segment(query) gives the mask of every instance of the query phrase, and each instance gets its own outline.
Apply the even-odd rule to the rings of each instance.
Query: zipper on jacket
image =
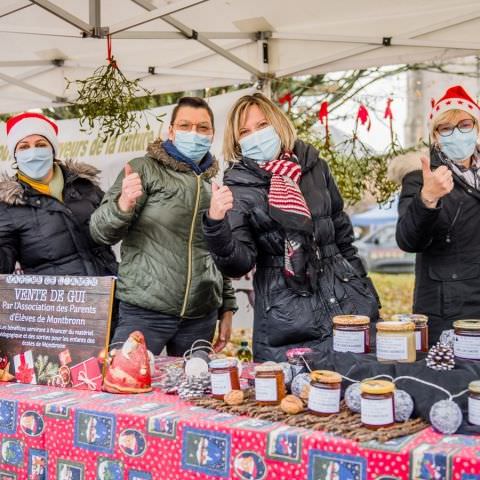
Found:
[[[186,311],[191,285],[192,278],[193,248],[193,240],[195,229],[196,220],[198,212],[200,200],[201,180],[201,176],[195,174],[197,185],[196,197],[193,215],[190,230],[188,243],[187,272],[187,278],[185,294],[181,311],[180,317],[183,317]]]
[[[463,201],[460,201],[457,209],[451,224],[447,232],[445,240],[447,244],[451,242],[451,232],[453,229],[460,215],[463,205]]]

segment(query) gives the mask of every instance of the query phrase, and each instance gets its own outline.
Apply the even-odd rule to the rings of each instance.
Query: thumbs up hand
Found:
[[[452,172],[444,164],[432,172],[430,168],[430,160],[426,157],[421,157],[423,181],[423,187],[421,191],[421,198],[424,204],[429,208],[435,208],[439,200],[446,195],[451,192],[454,186]]]
[[[213,220],[223,220],[227,212],[233,208],[233,195],[230,189],[226,186],[221,187],[215,183],[212,183],[212,194],[209,212],[208,213],[208,217]]]
[[[127,163],[124,169],[124,178],[122,182],[122,189],[121,194],[118,200],[118,206],[122,212],[131,212],[135,207],[137,201],[143,194],[143,190],[141,178],[139,174],[133,170],[131,166]]]

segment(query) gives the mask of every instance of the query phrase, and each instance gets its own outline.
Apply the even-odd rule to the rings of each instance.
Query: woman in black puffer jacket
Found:
[[[256,94],[238,99],[229,114],[225,135],[224,148],[225,158],[234,164],[224,175],[224,187],[215,187],[209,212],[204,219],[204,230],[210,250],[218,267],[226,276],[239,277],[256,267],[254,282],[255,303],[253,343],[255,361],[285,360],[285,353],[290,348],[300,346],[317,347],[332,334],[332,317],[337,314],[352,313],[367,315],[374,321],[378,318],[378,298],[352,243],[354,239],[351,223],[343,208],[343,201],[326,163],[313,147],[295,139],[294,128],[284,113],[262,94]]]
[[[36,113],[26,113],[10,118],[7,123],[7,137],[9,150],[17,165],[18,171],[14,177],[0,177],[0,274],[13,273],[17,261],[25,274],[95,276],[116,275],[117,265],[112,249],[95,243],[89,233],[90,216],[99,205],[103,197],[103,193],[98,184],[98,170],[90,165],[70,161],[63,163],[53,159],[58,151],[58,126],[48,118]]]

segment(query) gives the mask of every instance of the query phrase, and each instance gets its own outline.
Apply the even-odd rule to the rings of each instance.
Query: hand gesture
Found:
[[[426,157],[421,157],[423,180],[423,187],[421,191],[421,196],[422,200],[426,206],[431,208],[435,207],[440,199],[452,191],[454,186],[452,173],[450,169],[444,165],[441,166],[432,172],[430,168],[430,160]]]
[[[124,169],[125,176],[122,182],[122,189],[121,194],[118,200],[118,205],[121,211],[126,212],[131,212],[135,207],[137,201],[143,194],[142,182],[139,174],[133,170],[131,166],[127,163]]]
[[[208,217],[213,220],[223,220],[227,212],[233,208],[233,195],[230,189],[226,186],[221,187],[215,183],[212,183],[212,194]]]

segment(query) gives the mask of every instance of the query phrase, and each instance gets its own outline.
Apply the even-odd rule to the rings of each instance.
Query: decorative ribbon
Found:
[[[79,382],[86,384],[89,389],[92,390],[96,390],[97,386],[93,379],[90,379],[86,371],[80,371],[78,377]]]
[[[112,44],[111,35],[107,35],[107,59],[110,65],[112,65],[112,67],[117,68],[117,64],[112,55]]]
[[[19,382],[24,383],[32,383],[34,376],[34,369],[29,367],[26,361],[25,353],[19,354],[20,360],[20,364],[16,373],[16,377]]]
[[[328,101],[323,101],[321,104],[320,109],[318,113],[318,118],[321,124],[325,125],[326,139],[326,143],[328,146],[329,140],[329,134],[328,113],[328,105],[329,107]]]
[[[371,125],[371,121],[369,113],[366,107],[362,104],[360,104],[357,114],[355,126],[355,130],[357,130],[359,120],[362,125],[366,125],[367,129],[367,131],[370,131]]]
[[[281,105],[288,103],[288,109],[290,110],[292,105],[293,97],[291,93],[289,92],[288,92],[278,99],[278,100]]]
[[[393,99],[392,98],[388,98],[386,108],[384,114],[384,119],[390,119],[392,122],[393,120],[393,113],[391,108],[391,104],[393,101]]]

